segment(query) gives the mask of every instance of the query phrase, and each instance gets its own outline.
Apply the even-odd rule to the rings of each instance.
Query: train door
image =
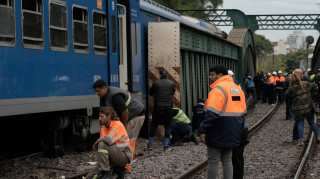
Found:
[[[126,90],[128,90],[128,69],[127,50],[127,35],[126,16],[126,7],[123,5],[119,4],[117,5],[118,11],[118,22],[119,46],[119,78],[120,88]]]

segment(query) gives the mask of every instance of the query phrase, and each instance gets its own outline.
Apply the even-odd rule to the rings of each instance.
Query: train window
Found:
[[[88,29],[88,14],[87,9],[80,7],[73,6],[73,43],[74,51],[77,53],[88,53],[89,51]]]
[[[95,54],[102,55],[106,55],[107,53],[107,26],[106,15],[103,13],[97,12],[93,12],[93,38],[94,50]]]
[[[131,24],[132,34],[132,49],[133,55],[137,55],[137,51],[136,38],[136,22],[134,21],[133,20]]]
[[[25,48],[38,49],[42,49],[44,44],[43,21],[43,5],[42,0],[22,0],[22,34],[23,44]]]
[[[116,25],[115,16],[111,16],[111,27],[112,43],[112,53],[116,53]]]
[[[67,51],[68,49],[68,42],[67,23],[67,10],[65,2],[53,1],[50,4],[50,46],[52,50],[57,51]]]
[[[14,5],[14,1],[12,0],[0,0],[0,27],[1,25],[0,32],[0,45],[5,46],[14,46],[15,42],[15,18]]]

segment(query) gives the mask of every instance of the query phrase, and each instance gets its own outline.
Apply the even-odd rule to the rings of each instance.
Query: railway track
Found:
[[[126,178],[162,178],[190,178],[186,171],[191,174],[191,167],[198,163],[202,163],[202,168],[206,168],[206,147],[203,143],[197,146],[192,143],[184,144],[184,146],[172,147],[171,151],[167,153],[162,151],[162,141],[156,141],[154,145],[154,151],[151,152],[145,151],[146,139],[140,139],[137,143],[138,151],[144,153],[138,158],[133,166],[133,172],[131,175],[127,175]],[[65,178],[81,178],[87,174],[93,166],[87,165],[91,161],[97,161],[96,153],[92,151],[78,154],[74,157],[66,155],[62,158],[58,158],[54,160],[42,159],[32,162],[37,164],[30,167],[29,172],[25,174],[21,170],[22,167],[15,169],[19,175],[17,175],[1,172],[0,176],[11,178],[29,178],[34,176],[47,176],[43,175],[48,171],[51,171],[53,178],[61,178],[62,176]],[[294,122],[292,121],[275,119],[267,122],[260,119],[272,115],[271,110],[271,106],[266,104],[261,104],[255,112],[247,115],[246,118],[250,131],[251,139],[251,143],[247,146],[245,151],[246,157],[246,174],[248,178],[254,176],[247,173],[255,173],[250,165],[255,166],[259,165],[261,166],[266,165],[269,167],[268,163],[265,164],[260,161],[252,161],[252,158],[258,158],[255,156],[249,159],[253,152],[259,154],[261,149],[255,145],[257,141],[262,141],[259,135],[263,134],[267,127],[273,131],[277,131],[279,130],[270,125],[276,121],[280,121],[282,125]],[[277,112],[275,116],[283,115],[284,104],[280,108],[281,112]],[[266,127],[261,128],[255,127],[258,122]],[[200,176],[199,173],[196,178],[205,178],[203,171]],[[253,129],[260,130],[256,135],[252,135],[257,132]],[[42,168],[39,169],[39,166],[44,167],[48,166],[48,169]],[[256,151],[249,150],[253,147]],[[277,106],[272,109],[279,109]],[[197,166],[201,169],[201,164]],[[69,171],[59,169],[69,169]],[[285,131],[286,135],[289,133]],[[270,160],[277,160],[275,158]],[[295,148],[296,146],[291,147]]]
[[[276,113],[279,108],[279,104],[277,103],[263,118],[251,127],[249,129],[249,136],[251,137],[261,129],[266,122],[271,119],[274,114]],[[178,177],[178,179],[182,179],[191,178],[195,176],[200,172],[208,167],[208,161],[209,160],[205,159],[194,167],[191,168],[187,171]]]
[[[304,170],[307,162],[308,162],[310,155],[310,154],[313,149],[316,153],[315,149],[316,147],[315,136],[313,132],[311,132],[310,138],[308,140],[308,145],[306,145],[305,151],[298,168],[294,176],[294,179],[304,178],[303,175],[307,172],[305,171]],[[317,118],[315,114],[315,122],[317,125]]]

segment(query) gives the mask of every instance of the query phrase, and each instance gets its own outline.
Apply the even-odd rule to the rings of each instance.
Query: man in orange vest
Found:
[[[210,68],[210,74],[209,79],[212,84],[210,86],[212,89],[208,95],[208,98],[204,107],[207,112],[207,114],[204,120],[199,127],[200,137],[201,142],[205,142],[207,146],[208,160],[209,165],[208,169],[207,178],[216,178],[218,172],[219,162],[221,160],[223,164],[223,172],[224,178],[233,178],[232,153],[232,149],[238,147],[240,143],[244,126],[244,116],[246,113],[246,107],[245,96],[243,92],[233,81],[232,77],[229,75],[226,67],[221,65],[217,65]]]
[[[284,101],[284,88],[285,76],[284,78],[283,74],[281,70],[279,70],[278,73],[278,75],[275,80],[276,80],[276,90],[278,94],[278,102],[282,104]]]
[[[269,95],[268,93],[268,98],[269,104],[274,105],[276,101],[277,97],[276,96],[276,79],[277,73],[278,72],[274,71],[268,81],[269,90],[268,91]]]
[[[120,121],[115,111],[110,107],[101,107],[100,109],[99,120],[101,121],[101,125],[105,127],[105,131],[102,127],[100,132],[101,137],[95,142],[93,146],[93,150],[98,151],[98,165],[91,171],[87,174],[86,178],[91,178],[112,179],[111,169],[118,167],[123,167],[131,161],[132,155],[129,143],[129,139],[128,135],[124,126]],[[118,178],[122,178],[119,176],[118,174]],[[104,132],[107,134],[102,134]]]

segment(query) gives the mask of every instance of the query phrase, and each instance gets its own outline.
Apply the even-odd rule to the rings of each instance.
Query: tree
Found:
[[[298,49],[298,51],[296,52],[292,52],[287,54],[285,58],[286,58],[287,64],[286,62],[289,71],[293,71],[294,69],[299,68],[300,62],[302,60],[307,60],[307,54],[312,54],[313,52],[313,50],[309,50],[309,52],[308,53],[306,49]],[[301,69],[304,70],[306,69]]]
[[[257,67],[257,71],[269,72],[272,73],[274,71],[276,71],[280,70],[284,72],[287,72],[287,62],[285,56],[286,55],[278,55],[274,56],[273,54],[268,54],[270,55],[266,56],[264,60],[259,63]]]
[[[153,0],[156,2],[169,8],[176,10],[200,10],[215,9],[223,4],[223,0]]]
[[[255,46],[256,51],[257,59],[261,59],[262,60],[265,55],[266,57],[266,54],[270,54],[273,53],[273,46],[271,42],[262,35],[256,34],[254,34],[254,38]]]

